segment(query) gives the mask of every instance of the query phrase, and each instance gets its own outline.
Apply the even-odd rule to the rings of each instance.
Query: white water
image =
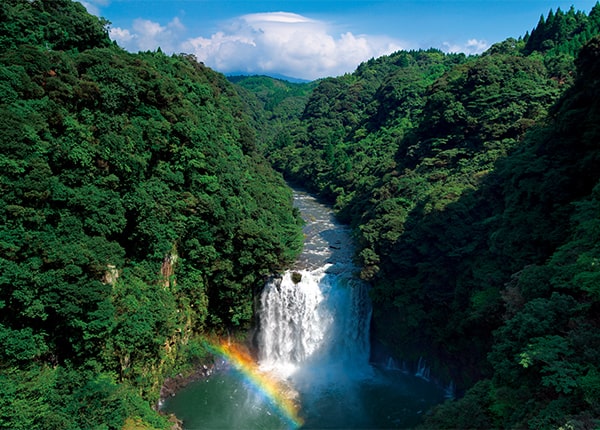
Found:
[[[295,201],[306,223],[304,230],[306,238],[304,251],[299,260],[297,270],[286,272],[281,278],[275,278],[268,282],[263,291],[260,303],[259,359],[261,367],[289,379],[296,385],[309,384],[312,388],[320,383],[329,384],[372,375],[369,363],[369,329],[371,308],[366,285],[355,276],[356,269],[351,260],[353,249],[348,229],[336,223],[329,210],[307,195],[297,191]],[[296,284],[293,280],[294,273],[302,279]]]
[[[334,367],[347,370],[351,368],[363,372],[368,365],[369,351],[369,339],[368,334],[370,314],[370,305],[365,286],[341,274],[327,273],[327,269],[333,267],[329,264],[311,271],[305,270],[297,272],[303,277],[299,283],[295,284],[292,279],[292,272],[286,272],[283,278],[273,279],[266,286],[261,297],[261,303],[259,345],[261,367],[274,371],[284,377],[288,377],[305,367]]]

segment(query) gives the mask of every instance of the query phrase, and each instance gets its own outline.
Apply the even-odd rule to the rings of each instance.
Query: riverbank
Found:
[[[214,371],[215,366],[213,357],[211,362],[199,363],[193,366],[191,372],[179,373],[174,376],[165,379],[160,390],[159,399],[155,409],[162,415],[168,416],[169,422],[174,423],[170,430],[184,430],[183,421],[174,414],[164,412],[162,408],[166,400],[175,396],[178,392],[194,382],[202,380],[209,377]]]
[[[194,341],[199,345],[202,345],[202,353],[194,356],[193,358],[187,357],[187,362],[181,363],[182,370],[172,376],[166,377],[160,389],[158,402],[155,408],[158,412],[168,417],[174,424],[171,430],[183,430],[183,421],[173,414],[164,411],[163,406],[168,399],[176,396],[179,392],[187,387],[191,384],[208,379],[216,373],[226,370],[228,365],[224,359],[217,353],[211,345],[219,345],[226,341],[217,336],[211,336],[209,337],[202,337]],[[256,352],[252,345],[251,339],[253,331],[245,333],[237,333],[232,336],[228,335],[226,343],[235,343],[239,349],[243,349],[248,355],[256,359]]]
[[[204,363],[196,365],[189,374],[180,373],[172,377],[166,378],[160,391],[160,396],[158,404],[159,409],[167,398],[175,396],[177,392],[189,385],[191,383],[207,378],[214,372],[215,365],[214,361],[211,363]]]

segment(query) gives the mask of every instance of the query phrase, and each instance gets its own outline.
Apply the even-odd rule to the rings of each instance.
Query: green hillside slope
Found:
[[[259,154],[244,105],[227,79],[185,55],[167,56],[159,52],[129,54],[109,41],[104,22],[88,15],[80,4],[65,0],[34,1],[11,0],[0,3],[0,302],[0,382],[0,428],[121,428],[125,422],[164,427],[169,424],[153,410],[164,374],[179,360],[202,353],[193,340],[198,333],[248,327],[253,317],[253,294],[263,285],[263,277],[293,261],[302,244],[299,216],[292,207],[291,191]]]
[[[449,55],[435,50],[397,53],[361,64],[353,74],[322,80],[312,94],[300,118],[291,122],[286,132],[289,137],[268,148],[268,159],[292,181],[302,182],[333,203],[340,217],[353,225],[361,249],[358,256],[364,278],[372,283],[374,354],[389,355],[415,364],[422,356],[439,380],[456,382],[464,399],[442,406],[427,422],[427,428],[594,428],[600,416],[598,390],[598,282],[594,275],[598,215],[596,203],[598,143],[597,80],[599,4],[588,13],[552,11],[528,34],[496,44],[480,56]]]

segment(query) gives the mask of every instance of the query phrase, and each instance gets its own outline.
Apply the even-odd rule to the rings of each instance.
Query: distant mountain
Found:
[[[287,81],[291,83],[305,83],[312,82],[309,80],[301,79],[287,76],[275,73],[270,73],[260,74],[244,72],[234,72],[230,73],[225,74],[229,81],[235,82],[235,78],[241,77],[254,76],[263,76],[270,77],[276,79]]]

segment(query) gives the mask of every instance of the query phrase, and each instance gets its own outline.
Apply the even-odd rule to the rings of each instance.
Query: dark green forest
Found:
[[[529,33],[497,43],[480,56],[446,54],[437,50],[402,51],[363,63],[351,74],[323,80],[314,88],[302,113],[285,127],[274,125],[267,145],[269,161],[290,180],[307,186],[334,205],[339,217],[352,225],[360,250],[357,260],[362,268],[361,276],[370,282],[374,309],[372,333],[374,353],[383,352],[410,363],[425,359],[439,380],[456,382],[460,398],[441,405],[426,418],[422,428],[552,428],[593,429],[600,425],[600,280],[598,262],[600,241],[600,164],[600,4],[589,12],[552,10]]]
[[[81,5],[68,0],[3,0],[0,4],[0,335],[0,429],[168,428],[173,424],[154,410],[164,378],[185,370],[206,356],[201,337],[243,332],[253,325],[253,300],[267,276],[291,264],[302,246],[301,223],[287,183],[300,183],[333,205],[339,218],[352,226],[359,249],[356,258],[363,279],[370,283],[373,303],[372,350],[414,364],[422,357],[440,383],[455,382],[458,394],[425,416],[422,428],[531,428],[596,429],[600,424],[600,24],[600,4],[589,11],[551,10],[529,31],[496,44],[480,55],[447,54],[435,49],[399,52],[364,62],[353,73],[303,84],[256,76],[224,78],[186,54],[166,55],[160,51],[128,53],[108,39],[108,22],[89,15]]]
[[[105,22],[87,14],[82,5],[66,0],[30,1],[10,0],[0,3],[0,341],[0,429],[163,428],[170,424],[153,410],[164,376],[205,353],[197,335],[245,329],[253,322],[253,294],[264,284],[264,277],[293,262],[302,245],[301,222],[292,205],[292,192],[258,152],[253,122],[232,84],[188,55],[167,56],[160,52],[127,53],[109,40]]]

